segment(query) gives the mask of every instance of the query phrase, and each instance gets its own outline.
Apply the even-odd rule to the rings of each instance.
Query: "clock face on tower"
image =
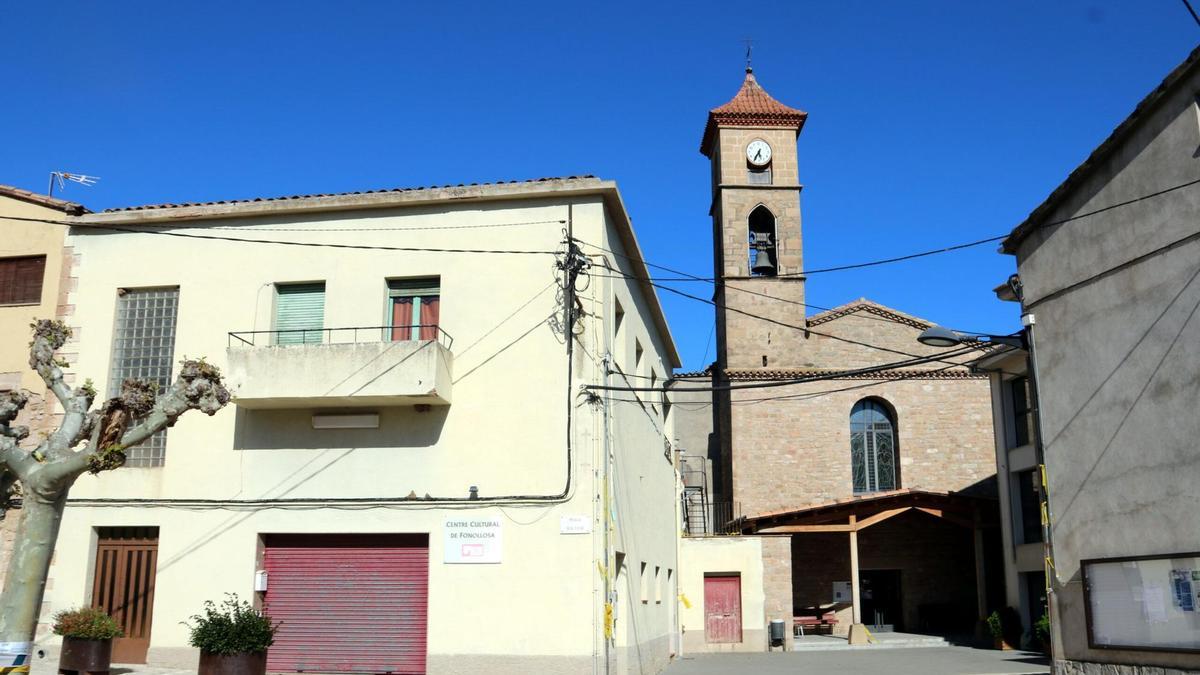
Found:
[[[757,139],[750,142],[747,146],[746,152],[748,161],[752,166],[763,167],[769,164],[771,157],[771,148],[767,142],[761,139]]]

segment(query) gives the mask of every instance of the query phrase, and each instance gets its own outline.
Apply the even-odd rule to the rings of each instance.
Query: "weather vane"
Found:
[[[753,40],[750,38],[745,38],[744,42],[746,46],[746,72],[752,72],[752,56]]]
[[[80,174],[74,174],[66,172],[55,171],[50,173],[48,196],[52,196],[56,181],[60,190],[65,189],[65,181],[72,181],[87,186],[93,185],[100,179],[99,177]]]

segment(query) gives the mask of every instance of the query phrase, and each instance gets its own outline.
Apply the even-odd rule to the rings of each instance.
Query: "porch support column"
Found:
[[[861,624],[861,609],[857,531],[856,526],[857,520],[856,515],[849,515],[849,521],[851,528],[849,534],[850,552],[852,615],[854,624]]]
[[[987,584],[984,557],[984,531],[981,525],[981,516],[977,506],[974,511],[973,526],[975,571],[978,618],[980,622],[985,622],[987,615]]]

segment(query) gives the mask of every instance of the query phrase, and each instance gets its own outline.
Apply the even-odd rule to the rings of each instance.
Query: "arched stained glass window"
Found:
[[[896,489],[898,485],[898,479],[894,421],[886,408],[878,400],[864,399],[856,403],[850,415],[851,448],[853,491],[857,494]]]

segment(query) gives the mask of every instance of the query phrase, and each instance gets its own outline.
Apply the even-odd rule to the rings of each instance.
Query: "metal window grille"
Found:
[[[162,391],[170,386],[173,363],[179,292],[178,288],[128,289],[118,299],[108,396],[116,396],[124,379],[135,378],[156,382]],[[155,467],[164,465],[167,431],[163,430],[137,446],[126,450],[126,467]]]
[[[855,494],[895,489],[897,485],[894,426],[889,414],[879,403],[866,399],[855,404],[851,416],[851,449],[853,488]]]

